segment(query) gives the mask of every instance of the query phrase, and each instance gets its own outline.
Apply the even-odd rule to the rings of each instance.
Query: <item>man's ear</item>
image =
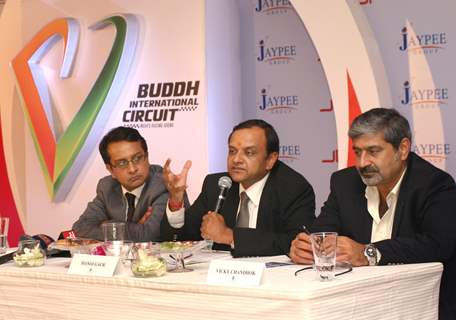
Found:
[[[116,179],[116,177],[112,167],[110,164],[105,164],[106,169],[109,171],[112,177],[112,178]]]
[[[400,156],[401,160],[405,161],[407,159],[411,149],[411,141],[407,138],[403,138],[400,143],[398,148],[400,153]]]
[[[278,159],[279,155],[277,152],[273,152],[269,154],[267,158],[266,168],[268,171],[272,169],[274,166]]]

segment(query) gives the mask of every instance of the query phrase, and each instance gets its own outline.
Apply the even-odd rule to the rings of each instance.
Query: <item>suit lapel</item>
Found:
[[[226,225],[231,228],[235,226],[238,207],[239,205],[239,184],[234,182],[232,186],[229,190],[224,203],[222,210]]]
[[[271,172],[266,182],[260,197],[260,201],[258,209],[257,218],[257,222],[256,227],[259,229],[268,229],[267,225],[268,223],[268,218],[271,214],[274,207],[277,202],[273,199],[273,186],[272,177],[273,173]]]
[[[367,200],[365,197],[364,193],[359,197],[352,198],[354,202],[356,208],[355,208],[354,212],[361,212],[360,216],[356,216],[356,226],[355,228],[360,237],[359,241],[363,243],[371,243],[372,225],[373,221],[367,208]],[[366,226],[370,226],[367,229]]]
[[[110,218],[122,221],[126,220],[126,202],[124,198],[120,184],[116,181],[116,183],[114,187],[114,191],[111,196],[111,207],[114,213],[116,214]]]
[[[391,238],[395,238],[398,234],[399,228],[404,215],[405,206],[406,200],[409,196],[410,185],[413,186],[409,180],[412,175],[413,167],[415,162],[414,161],[415,155],[412,151],[409,156],[406,172],[401,183],[399,191],[399,197],[398,197],[395,211],[392,231]]]
[[[150,183],[149,185],[150,176],[149,178],[146,182],[138,200],[138,202],[136,206],[135,207],[135,211],[133,217],[133,221],[139,221],[139,220],[146,211],[149,205],[148,203],[151,203],[148,196],[148,190]]]
[[[366,190],[366,186],[362,181],[358,173],[353,169],[352,173],[356,178],[352,189],[346,194],[349,195],[347,199],[343,200],[347,212],[341,212],[342,216],[347,216],[347,221],[350,221],[350,225],[343,226],[343,232],[345,232],[355,240],[362,243],[371,243],[372,228],[373,220],[368,210],[367,203],[367,199],[365,195]]]

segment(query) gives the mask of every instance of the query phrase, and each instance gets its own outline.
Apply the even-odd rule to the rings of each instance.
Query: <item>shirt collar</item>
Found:
[[[136,197],[136,199],[140,199],[139,198],[145,185],[145,183],[142,184],[142,185],[135,189],[131,191],[127,191],[129,190],[125,189],[123,185],[121,185],[123,195],[128,192],[129,193],[134,194]]]
[[[270,174],[270,172],[268,172],[263,178],[252,185],[247,189],[246,189],[241,185],[243,184],[239,184],[239,194],[240,194],[244,191],[246,192],[250,200],[251,201],[257,206],[259,206],[260,198],[266,182]]]
[[[399,192],[400,186],[406,171],[407,171],[407,167],[406,167],[401,175],[400,179],[397,182],[393,188],[388,194],[386,198],[387,203],[389,206],[389,203],[388,203],[392,196],[393,197],[397,197]],[[366,186],[365,192],[365,196],[368,200],[369,198],[373,199],[377,199],[379,197],[378,190],[376,186]]]

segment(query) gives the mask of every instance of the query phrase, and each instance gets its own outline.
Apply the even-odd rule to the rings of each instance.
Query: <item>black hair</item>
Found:
[[[139,141],[146,155],[148,154],[147,144],[145,140],[136,129],[128,127],[124,127],[120,126],[112,129],[103,137],[99,145],[99,151],[102,157],[105,164],[110,164],[110,158],[109,154],[107,150],[110,143],[123,141],[134,142]]]
[[[228,142],[229,142],[233,133],[238,130],[247,128],[258,127],[263,129],[265,134],[267,145],[267,156],[274,152],[279,153],[279,138],[275,130],[272,125],[263,120],[259,119],[251,119],[240,123],[234,127],[228,138]]]

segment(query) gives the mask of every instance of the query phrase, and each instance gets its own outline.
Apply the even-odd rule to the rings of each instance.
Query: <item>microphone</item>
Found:
[[[232,184],[232,180],[227,176],[223,176],[219,179],[218,184],[220,190],[215,207],[214,212],[218,212],[221,208],[223,205],[226,195],[227,191],[229,190]]]

